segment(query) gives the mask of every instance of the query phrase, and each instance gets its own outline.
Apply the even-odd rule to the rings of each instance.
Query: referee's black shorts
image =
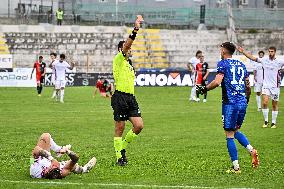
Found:
[[[127,93],[121,92],[116,90],[112,96],[111,99],[111,105],[114,112],[113,114],[114,116],[114,120],[117,121],[124,121],[129,120],[129,117],[141,117],[141,115],[138,104],[134,95]]]

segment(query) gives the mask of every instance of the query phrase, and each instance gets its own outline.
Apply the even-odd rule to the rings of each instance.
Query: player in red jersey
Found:
[[[208,68],[208,63],[206,62],[204,62],[204,55],[201,55],[199,60],[201,61],[196,65],[196,85],[202,86],[206,86],[207,84],[207,78],[209,74]],[[196,90],[197,100],[195,101],[199,102],[200,100],[199,95],[201,94],[197,91]],[[204,92],[204,97],[203,102],[204,102],[208,101],[206,100],[207,96],[207,91],[205,94]]]
[[[99,91],[102,97],[106,97],[111,98],[112,94],[112,88],[113,88],[111,83],[107,80],[101,80],[99,79],[96,84],[96,87],[94,93],[94,97],[99,89]]]
[[[46,64],[47,63],[43,62],[43,57],[41,56],[40,55],[38,61],[35,62],[33,68],[31,75],[31,80],[32,78],[32,76],[35,69],[36,69],[36,78],[37,88],[38,96],[41,96],[41,94],[43,86],[45,80],[46,68]]]

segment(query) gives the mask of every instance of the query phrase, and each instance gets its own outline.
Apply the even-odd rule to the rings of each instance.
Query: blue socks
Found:
[[[227,147],[229,154],[231,158],[231,160],[232,162],[236,160],[238,160],[238,154],[236,146],[234,140],[234,138],[228,138],[226,139],[227,141]]]
[[[246,148],[249,144],[249,142],[245,135],[239,131],[237,132],[236,132],[234,136],[242,146]]]

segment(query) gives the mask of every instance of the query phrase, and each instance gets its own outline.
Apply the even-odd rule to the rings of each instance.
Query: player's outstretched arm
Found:
[[[243,48],[239,46],[238,45],[237,50],[251,60],[255,62],[258,62],[256,57],[254,57],[251,53],[250,55],[247,51],[246,53]]]
[[[245,81],[246,87],[246,95],[247,103],[248,103],[250,98],[251,92],[251,88],[250,84],[249,77],[246,77]]]
[[[32,70],[30,79],[32,79],[32,76],[35,68],[35,66]]]
[[[187,65],[189,71],[193,72],[194,68],[193,70],[193,65],[190,61]]]
[[[75,63],[73,62],[70,63],[72,64],[68,67],[67,68],[71,70],[73,70],[74,66],[75,68]]]
[[[50,68],[54,67],[53,66],[53,62],[52,62],[47,66]]]
[[[135,40],[136,36],[141,24],[143,21],[143,17],[141,15],[137,15],[137,18],[135,22],[135,26],[132,32],[129,36],[124,45],[123,46],[122,51],[125,55],[131,47],[134,40]]]
[[[203,78],[203,80],[206,80],[208,77],[209,73],[208,68],[205,75]]]
[[[210,83],[205,87],[207,91],[212,90],[219,86],[221,84],[224,77],[224,74],[220,73],[218,73],[213,81]]]
[[[44,73],[41,75],[44,76],[46,75],[46,66],[44,69]]]

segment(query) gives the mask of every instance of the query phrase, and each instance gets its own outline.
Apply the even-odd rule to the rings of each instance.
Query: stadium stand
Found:
[[[10,50],[13,55],[14,67],[32,67],[33,63],[39,55],[43,55],[46,61],[47,59],[48,61],[50,52],[65,53],[69,57],[77,61],[77,71],[90,72],[110,72],[112,67],[112,59],[115,52],[116,52],[118,41],[125,38],[125,27],[99,27],[82,26],[74,28],[70,26],[52,26],[48,29],[44,26],[27,26],[23,31],[23,28],[19,26],[8,26],[4,28],[7,32],[3,32]],[[50,29],[50,33],[46,31]]]
[[[60,53],[64,53],[78,62],[77,71],[88,72],[109,72],[112,68],[112,59],[116,51],[118,41],[126,38],[125,33],[130,32],[130,28],[120,27],[99,26],[97,27],[79,26],[75,29],[71,26],[53,26],[47,29],[45,26],[28,26],[24,28],[17,26],[9,26],[5,28],[4,36],[10,51],[13,55],[14,67],[31,67],[34,61],[38,55],[43,55],[47,60],[50,52],[54,51]],[[132,48],[133,52],[133,61],[136,69],[143,68],[152,68],[185,67],[189,59],[194,55],[196,50],[200,49],[204,51],[208,62],[212,63],[211,67],[215,67],[216,57],[218,57],[218,51],[216,48],[220,42],[226,40],[226,35],[224,31],[211,31],[179,30],[142,29]],[[51,32],[46,32],[48,30]]]
[[[50,52],[54,51],[58,53],[66,53],[68,57],[77,61],[77,72],[112,72],[112,59],[117,49],[118,41],[126,38],[131,29],[126,27],[112,26],[67,26],[39,25],[3,25],[0,28],[2,38],[0,38],[0,50],[2,54],[13,54],[14,67],[32,67],[33,63],[36,59],[38,55],[43,55],[46,61],[48,62]],[[227,40],[226,32],[221,30],[210,30],[206,31],[188,30],[145,29],[141,29],[139,34],[132,48],[133,52],[132,60],[136,69],[145,68],[167,68],[171,67],[178,68],[185,68],[188,61],[195,53],[199,49],[203,51],[210,68],[215,68],[219,55],[218,45],[223,41]],[[268,46],[273,44],[278,50],[279,55],[284,55],[284,36],[282,31],[270,33],[266,31],[258,33],[248,33],[244,31],[239,31],[238,36],[239,44],[245,45],[249,49],[255,54],[260,50],[266,50]]]
[[[8,46],[6,43],[5,35],[4,37],[3,34],[0,33],[0,54],[10,54]]]

